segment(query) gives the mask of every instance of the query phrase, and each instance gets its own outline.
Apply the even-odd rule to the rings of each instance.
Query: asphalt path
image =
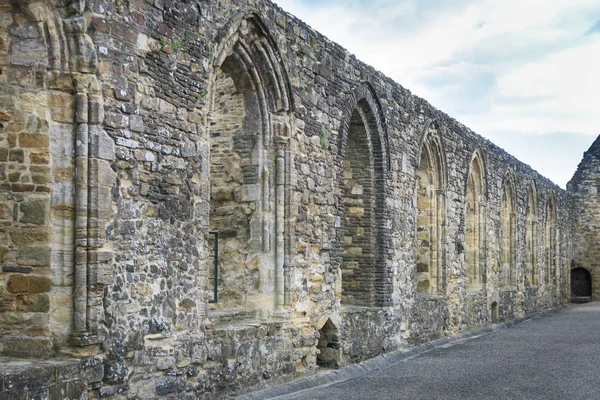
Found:
[[[525,321],[508,329],[497,330],[489,334],[438,348],[432,351],[362,377],[328,386],[322,386],[278,398],[293,400],[367,399],[372,400],[397,399],[478,399],[562,399],[589,399],[600,400],[600,301],[581,305],[571,305],[555,313]]]

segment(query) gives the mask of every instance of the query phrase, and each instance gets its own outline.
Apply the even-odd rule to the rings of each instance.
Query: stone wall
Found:
[[[81,373],[90,397],[141,398],[210,398],[261,387],[315,371],[318,366],[339,366],[390,351],[558,305],[568,299],[569,262],[573,259],[574,216],[569,195],[524,164],[356,58],[268,0],[221,2],[171,1],[15,1],[1,7],[0,181],[0,355],[10,357],[51,359],[68,356],[81,360]],[[515,233],[507,239],[502,232],[503,196],[512,196],[509,223]],[[213,293],[214,231],[219,232],[217,294]],[[426,188],[417,191],[418,177],[428,177]],[[509,254],[514,265],[506,267],[502,254]]]
[[[570,295],[577,297],[590,297],[597,300],[600,296],[600,263],[599,259],[600,251],[600,243],[598,233],[600,229],[600,215],[598,211],[600,207],[600,199],[598,190],[600,183],[600,138],[596,140],[586,152],[576,172],[567,186],[567,190],[573,194],[574,200],[574,209],[577,215],[576,224],[576,236],[574,240],[574,256],[571,268],[576,271],[573,275],[575,286]]]

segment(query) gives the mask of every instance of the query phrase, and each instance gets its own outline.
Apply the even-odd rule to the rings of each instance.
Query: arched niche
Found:
[[[465,196],[465,258],[467,283],[466,284],[467,290],[474,291],[482,290],[485,280],[485,218],[487,193],[486,182],[486,173],[483,158],[480,151],[476,150],[472,156],[469,168]]]
[[[500,279],[501,284],[512,287],[516,285],[516,191],[514,173],[510,168],[505,175],[502,189],[500,223],[501,264]]]
[[[416,246],[417,292],[435,294],[444,292],[446,277],[444,245],[445,246],[446,191],[447,173],[444,148],[439,125],[432,121],[428,121],[423,129],[416,183],[416,202],[417,206],[416,221]]]
[[[332,320],[328,318],[321,328],[318,330],[317,349],[317,353],[316,362],[319,367],[326,368],[336,368],[340,366],[342,361],[341,357],[342,355],[340,334],[338,328]]]
[[[340,193],[339,211],[341,224],[338,229],[338,243],[341,261],[342,291],[341,304],[367,306],[383,306],[389,304],[391,283],[386,258],[387,228],[385,222],[385,212],[386,174],[389,167],[389,152],[383,115],[374,91],[370,84],[362,84],[352,92],[346,108],[345,118],[340,129],[338,147],[339,151],[337,181]]]
[[[286,73],[276,46],[264,24],[255,13],[236,17],[217,48],[208,94],[209,115],[207,128],[210,144],[210,199],[207,244],[209,257],[207,285],[212,294],[209,308],[232,310],[269,311],[285,304],[289,277],[289,254],[286,250],[289,240],[289,214],[291,157],[288,147],[291,125],[292,98]],[[214,269],[215,257],[217,266],[216,276]]]
[[[536,253],[537,237],[537,190],[535,182],[533,180],[528,191],[527,210],[525,240],[525,270],[528,277],[529,285],[537,285],[537,277],[538,273],[537,268],[537,257]]]

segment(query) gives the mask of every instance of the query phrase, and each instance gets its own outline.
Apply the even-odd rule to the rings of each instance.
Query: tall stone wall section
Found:
[[[590,274],[591,282],[591,296],[594,300],[600,297],[600,271],[599,252],[600,238],[598,234],[600,227],[600,215],[598,211],[600,207],[600,198],[598,190],[600,186],[600,140],[598,138],[585,153],[576,173],[567,185],[567,190],[573,194],[574,200],[574,209],[577,215],[576,224],[576,235],[574,243],[574,256],[572,268],[583,268]]]
[[[487,324],[511,319],[566,302],[574,233],[570,196],[538,173],[369,66],[268,1],[197,2],[193,1],[45,1],[15,1],[0,6],[0,308],[0,354],[17,375],[29,373],[17,359],[44,360],[45,371],[59,356],[81,361],[61,382],[58,376],[25,389],[42,392],[86,385],[89,398],[212,398],[265,386],[315,371],[317,364],[342,365]],[[445,184],[435,194],[444,208],[436,253],[442,266],[436,292],[417,291],[417,242],[417,180],[422,146],[428,135],[437,135]],[[483,159],[485,191],[477,201],[481,209],[481,289],[471,291],[465,263],[465,191],[475,153]],[[501,197],[509,169],[516,187],[515,283],[501,284]],[[530,190],[536,192],[536,284],[527,277],[525,233]],[[218,230],[223,248],[217,302],[213,302],[213,230]],[[551,196],[557,205],[556,247],[548,253],[545,228]],[[3,366],[0,390],[22,390],[7,384],[11,369]],[[550,281],[548,268],[557,268]]]

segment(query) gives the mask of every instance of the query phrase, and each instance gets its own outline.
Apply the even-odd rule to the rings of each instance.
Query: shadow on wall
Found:
[[[592,300],[592,278],[590,273],[586,268],[578,267],[571,270],[571,303],[584,303],[588,302]]]

